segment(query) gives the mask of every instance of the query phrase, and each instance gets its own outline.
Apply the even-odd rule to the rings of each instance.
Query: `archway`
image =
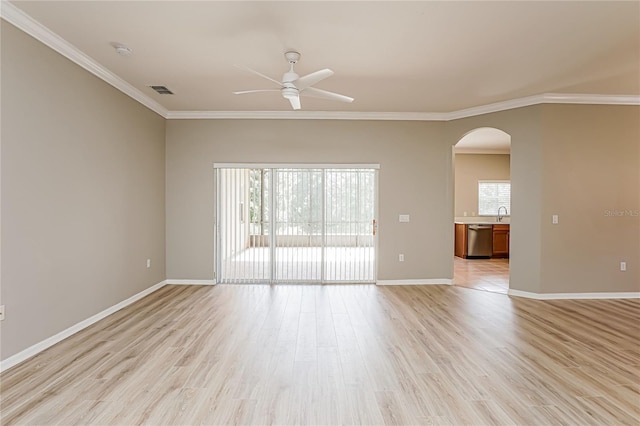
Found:
[[[479,127],[464,134],[453,147],[454,199],[454,226],[455,230],[453,283],[458,286],[506,294],[509,288],[510,229],[511,161],[510,151],[511,137],[508,133],[494,127]]]

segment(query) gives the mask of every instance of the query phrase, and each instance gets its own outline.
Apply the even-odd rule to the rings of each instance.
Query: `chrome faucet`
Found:
[[[507,215],[508,213],[508,211],[506,207],[504,206],[500,206],[498,209],[498,213],[497,220],[498,222],[502,222],[504,215],[501,215],[501,209],[504,209],[505,213],[503,214]]]

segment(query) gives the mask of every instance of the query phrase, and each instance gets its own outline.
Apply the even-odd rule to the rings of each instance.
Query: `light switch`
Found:
[[[400,215],[399,216],[399,222],[406,223],[410,222],[410,215],[406,214],[402,214]]]

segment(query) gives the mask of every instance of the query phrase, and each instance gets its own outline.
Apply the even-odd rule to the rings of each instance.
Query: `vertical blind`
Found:
[[[375,226],[377,170],[366,168],[226,168],[216,168],[216,269],[219,282],[230,283],[275,282],[375,282]]]

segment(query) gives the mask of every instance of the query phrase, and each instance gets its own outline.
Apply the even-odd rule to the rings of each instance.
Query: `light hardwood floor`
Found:
[[[509,287],[509,259],[465,259],[458,257],[454,257],[454,274],[453,281],[454,285],[473,289],[493,292],[507,294]]]
[[[212,286],[167,286],[2,374],[1,403],[2,424],[159,424],[417,424],[474,425],[515,424],[638,425],[640,421],[640,300],[543,301],[513,298],[506,295],[451,286],[400,286],[378,287],[372,285],[312,286]]]

